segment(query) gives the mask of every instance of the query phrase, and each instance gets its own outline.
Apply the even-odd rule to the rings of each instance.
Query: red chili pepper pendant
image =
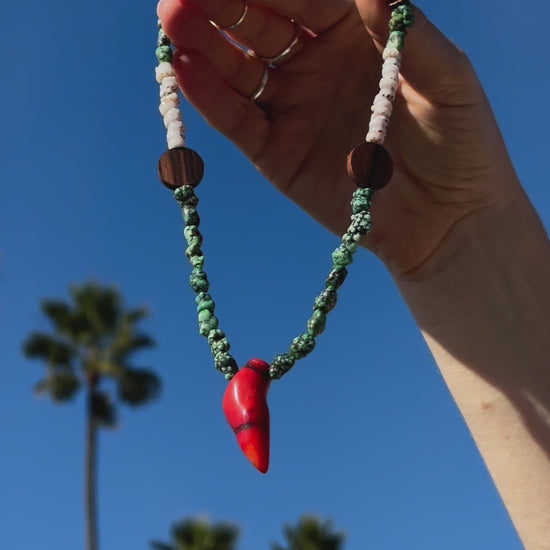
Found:
[[[269,411],[266,399],[270,383],[269,372],[269,365],[260,359],[250,359],[238,372],[230,382],[224,394],[222,402],[222,408],[226,418],[235,435],[240,448],[249,461],[262,473],[266,473],[269,465]]]

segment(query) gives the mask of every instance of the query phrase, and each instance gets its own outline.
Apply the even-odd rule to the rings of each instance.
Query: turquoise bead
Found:
[[[334,264],[340,266],[345,267],[353,262],[353,254],[345,246],[341,245],[332,253],[332,260]]]
[[[274,379],[278,379],[282,377],[285,373],[289,371],[295,363],[295,358],[288,354],[278,354],[273,360],[270,366],[269,373],[270,378]]]
[[[207,310],[204,310],[199,313],[199,317],[201,317],[206,320],[199,322],[199,331],[201,335],[207,337],[212,330],[217,329],[218,325],[218,320],[212,313]],[[210,317],[207,317],[206,314],[210,315]]]
[[[312,335],[306,333],[294,338],[290,346],[289,354],[297,359],[300,359],[312,352],[315,346],[315,341]]]
[[[371,208],[371,204],[372,190],[368,188],[359,188],[354,192],[351,203],[352,210],[353,214],[369,210]]]
[[[163,45],[156,48],[155,53],[158,61],[161,62],[172,62],[172,51],[170,46],[166,45]]]
[[[174,191],[174,196],[179,205],[183,208],[185,206],[196,207],[198,203],[198,199],[195,194],[192,187],[188,185],[183,186],[179,187]]]
[[[342,243],[348,251],[352,254],[356,252],[358,245],[354,234],[346,233],[342,236]]]
[[[197,305],[197,313],[203,310],[208,310],[213,312],[215,307],[215,303],[209,294],[205,292],[201,292],[196,298],[195,301]]]
[[[211,353],[215,356],[219,353],[224,353],[230,350],[230,346],[229,342],[226,337],[221,339],[214,342],[213,343],[210,349]]]
[[[313,314],[307,322],[307,326],[308,334],[314,337],[319,335],[324,331],[326,322],[326,314],[320,310],[314,310]]]
[[[214,356],[214,362],[216,369],[220,371],[226,375],[226,378],[231,378],[238,371],[238,367],[236,362],[234,358],[228,353],[219,353]]]
[[[203,239],[201,233],[196,225],[187,225],[183,231],[184,237],[189,245],[194,244],[201,245]]]
[[[314,311],[319,310],[324,313],[328,313],[336,306],[337,300],[337,294],[335,289],[330,288],[326,288],[315,298],[314,303]]]
[[[198,226],[200,223],[200,218],[197,211],[194,207],[186,205],[182,207],[182,216],[184,221],[186,225],[193,225]]]
[[[357,233],[361,235],[365,235],[371,230],[372,226],[370,214],[367,212],[360,212],[351,216],[352,222],[348,230],[349,233],[353,234]]]
[[[404,46],[404,40],[406,35],[406,31],[392,31],[389,36],[387,45],[396,49],[401,52]]]
[[[347,276],[348,272],[346,268],[343,267],[338,269],[334,269],[330,271],[325,281],[325,287],[327,288],[338,289],[343,283]]]
[[[217,328],[217,329],[210,331],[210,333],[208,336],[208,345],[212,351],[215,344],[221,340],[225,339],[225,333],[224,331]]]
[[[189,282],[191,287],[196,293],[208,291],[209,287],[209,283],[207,278],[206,273],[200,270],[196,270],[194,269],[189,277]]]

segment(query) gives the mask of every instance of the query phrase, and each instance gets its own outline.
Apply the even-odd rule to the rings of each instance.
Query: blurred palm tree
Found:
[[[220,522],[212,524],[205,520],[199,519],[189,518],[180,521],[174,524],[171,529],[172,543],[168,544],[155,541],[151,543],[151,547],[155,550],[235,550],[237,540],[239,531],[237,527],[228,523]]]
[[[322,521],[313,516],[303,515],[295,526],[288,525],[283,528],[283,532],[286,544],[283,547],[278,544],[272,544],[271,550],[341,550],[345,537],[343,533],[334,532],[331,520]]]
[[[114,381],[116,397],[120,402],[135,406],[144,404],[156,397],[160,388],[160,380],[150,369],[134,367],[131,361],[136,352],[154,346],[153,338],[138,329],[137,324],[149,315],[145,308],[125,309],[120,294],[115,288],[98,286],[95,282],[69,288],[70,301],[44,300],[41,306],[42,311],[52,325],[53,333],[32,332],[23,344],[23,351],[28,358],[41,360],[46,365],[46,376],[33,387],[36,394],[47,394],[56,403],[68,402],[82,388],[85,393],[86,413],[84,494],[86,533],[85,538],[87,550],[97,550],[96,464],[97,460],[97,431],[99,427],[110,428],[115,426],[117,417],[114,398],[105,387],[107,379]]]

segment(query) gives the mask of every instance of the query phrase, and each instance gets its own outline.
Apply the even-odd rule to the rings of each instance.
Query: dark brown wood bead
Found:
[[[185,185],[195,187],[201,182],[204,171],[204,164],[202,158],[194,150],[187,148],[175,148],[170,149],[163,153],[158,162],[158,173],[161,183],[171,190],[174,190]]]
[[[347,160],[347,172],[357,186],[363,188],[367,187],[376,190],[380,189],[386,185],[391,179],[393,172],[393,163],[390,155],[381,145],[369,142],[363,142],[355,147],[348,155]]]

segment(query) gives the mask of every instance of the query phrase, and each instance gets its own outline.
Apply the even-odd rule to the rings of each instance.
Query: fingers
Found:
[[[211,66],[228,85],[243,96],[248,97],[256,88],[263,74],[264,64],[260,61],[244,54],[242,50],[232,44],[208,21],[203,13],[191,2],[183,0],[165,0],[159,5],[158,14],[163,24],[163,28],[176,48],[183,51],[193,50],[209,61]]]
[[[462,51],[441,33],[418,8],[414,7],[415,23],[406,36],[401,73],[406,82],[418,93],[431,102],[451,105],[469,104],[474,101],[473,93],[477,88],[475,74],[468,60]],[[359,12],[368,30],[380,51],[384,48],[388,35],[388,23],[391,11],[386,0],[356,0]]]
[[[292,41],[295,31],[295,25],[289,18],[282,16],[263,6],[243,0],[191,0],[205,15],[209,19],[232,39],[245,47],[257,53],[260,57],[271,58],[276,57]]]
[[[317,1],[311,0],[255,0],[254,3],[260,6],[263,6],[280,15],[293,20],[317,34],[321,33],[333,26],[342,18],[354,7],[353,0],[321,0]]]
[[[238,93],[223,80],[207,59],[197,52],[191,51],[184,52],[176,51],[174,57],[174,65],[180,87],[187,100],[198,110],[211,126],[229,138],[253,161],[258,158],[265,145],[269,131],[269,123],[264,114],[254,103]]]

